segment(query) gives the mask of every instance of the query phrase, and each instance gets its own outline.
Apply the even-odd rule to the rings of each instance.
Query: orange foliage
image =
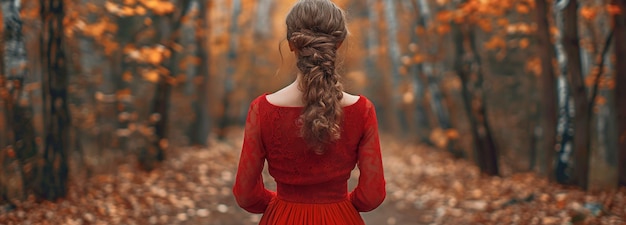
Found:
[[[528,14],[530,11],[530,7],[526,5],[522,4],[518,4],[516,7],[516,11],[521,14]]]
[[[144,79],[153,83],[155,83],[159,81],[159,73],[157,70],[153,69],[151,70],[143,71],[142,76]]]
[[[485,48],[489,50],[492,50],[506,48],[506,43],[504,39],[502,37],[498,36],[492,36],[490,40],[485,43],[484,44]]]
[[[596,18],[597,14],[597,9],[595,8],[589,7],[585,6],[587,7],[582,7],[580,10],[581,17],[587,20],[593,20]]]
[[[437,33],[440,35],[442,35],[446,34],[450,32],[451,28],[449,24],[441,24],[435,29],[437,29]]]
[[[606,4],[606,9],[609,14],[611,15],[615,15],[620,14],[622,13],[620,7],[617,5],[612,4],[608,4],[607,6]]]
[[[172,2],[161,0],[139,0],[145,7],[149,9],[156,15],[160,15],[160,16],[169,14],[173,12],[175,8],[175,6]]]
[[[519,47],[522,49],[526,49],[530,44],[529,40],[527,39],[529,38],[522,38],[519,42]]]
[[[525,68],[526,70],[531,72],[536,76],[540,76],[542,75],[542,71],[541,60],[539,57],[534,57],[532,58],[526,62]]]

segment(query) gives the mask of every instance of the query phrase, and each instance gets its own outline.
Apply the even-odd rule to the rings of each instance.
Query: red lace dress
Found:
[[[344,107],[341,139],[330,145],[322,156],[308,149],[304,141],[299,135],[299,128],[297,122],[303,107],[286,107],[273,105],[267,101],[265,94],[251,102],[246,123],[244,141],[233,192],[239,206],[252,213],[264,213],[259,224],[286,224],[309,225],[327,224],[338,225],[356,225],[364,223],[358,212],[371,211],[381,204],[386,195],[375,108],[372,103],[362,95],[355,104]],[[277,186],[276,192],[265,189],[261,173],[267,159],[269,172],[276,182]],[[358,184],[353,191],[348,191],[347,181],[356,164],[360,171]]]

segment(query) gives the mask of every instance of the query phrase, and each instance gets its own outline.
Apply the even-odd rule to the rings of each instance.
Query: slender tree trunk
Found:
[[[236,70],[235,61],[238,55],[239,39],[239,17],[242,11],[241,0],[232,0],[232,9],[231,22],[229,30],[230,36],[231,34],[228,55],[228,64],[224,78],[224,92],[221,100],[223,109],[219,124],[219,131],[218,135],[219,139],[225,139],[227,132],[227,127],[231,125],[234,119],[231,105],[232,101],[232,96],[234,92],[235,84],[234,78]]]
[[[390,107],[386,107],[386,120],[390,124],[390,127],[393,132],[397,132],[401,131],[397,119],[403,117],[400,110],[400,93],[398,93],[399,87],[401,81],[400,68],[402,66],[401,59],[401,52],[398,40],[398,23],[396,6],[397,2],[396,0],[383,0],[384,8],[383,10],[387,28],[387,41],[389,57],[391,62],[391,87],[387,90],[389,90],[390,103],[388,103]]]
[[[24,167],[29,166],[34,166],[31,159],[37,154],[37,147],[35,143],[35,131],[33,125],[33,115],[30,98],[24,89],[28,77],[26,63],[27,59],[25,41],[22,32],[22,21],[20,17],[20,0],[3,0],[2,3],[4,34],[4,45],[2,46],[4,51],[4,71],[2,71],[5,81],[5,85],[6,95],[3,96],[4,104],[6,110],[5,114],[6,124],[8,128],[8,146],[2,146],[13,150],[18,161],[21,183],[23,184],[20,191],[22,195],[26,193],[27,189],[31,189],[35,178],[33,170],[25,170]],[[21,198],[24,196],[13,196]]]
[[[197,74],[193,82],[195,85],[195,97],[192,106],[195,116],[195,121],[193,122],[189,133],[191,144],[195,145],[206,146],[211,127],[211,122],[209,112],[209,107],[208,96],[210,63],[209,62],[209,40],[210,28],[207,23],[209,19],[209,7],[206,1],[202,0],[198,0],[199,14],[197,20],[197,24],[195,28],[196,35],[195,39],[197,48],[196,53],[200,61]]]
[[[573,133],[569,131],[573,130],[572,126],[573,108],[569,105],[572,100],[567,81],[568,67],[568,62],[567,55],[564,49],[563,40],[563,29],[564,23],[562,10],[565,6],[564,1],[556,2],[554,11],[556,25],[560,32],[556,35],[555,48],[556,56],[558,63],[560,73],[557,80],[558,117],[557,124],[557,138],[559,149],[554,174],[556,181],[562,184],[567,184],[571,178],[571,162]]]
[[[44,161],[42,189],[41,196],[48,199],[56,199],[66,195],[68,174],[68,137],[70,125],[70,116],[67,101],[67,95],[68,75],[66,65],[66,58],[63,46],[64,28],[63,30],[64,4],[63,0],[40,0],[40,10],[43,27],[43,30],[41,39],[43,68],[43,88],[45,136]]]
[[[615,100],[614,104],[617,111],[618,131],[618,156],[619,154],[618,168],[619,184],[622,186],[626,186],[626,104],[624,104],[624,99],[626,99],[626,62],[626,43],[623,41],[626,40],[626,1],[622,0],[613,0],[612,4],[617,5],[622,12],[613,16],[614,26],[615,31],[614,32],[616,70],[615,74],[616,74]]]
[[[499,175],[498,160],[498,154],[488,121],[484,92],[482,85],[482,72],[480,68],[481,64],[475,44],[474,34],[471,28],[462,28],[457,24],[453,24],[453,37],[456,50],[455,61],[455,69],[462,82],[462,94],[464,106],[467,113],[474,143],[475,160],[482,172],[489,175]],[[470,80],[471,73],[476,73],[476,79],[473,86]]]
[[[554,48],[551,41],[549,27],[548,16],[548,6],[546,0],[536,0],[535,16],[537,27],[537,38],[538,44],[537,49],[538,54],[541,58],[542,74],[541,78],[542,100],[542,112],[543,116],[542,131],[544,139],[541,149],[544,153],[545,161],[545,169],[550,180],[554,180],[555,176],[552,172],[554,167],[554,159],[556,143],[556,135],[557,117],[556,106],[557,108],[556,93],[555,70],[552,63],[555,57]]]
[[[142,168],[146,170],[152,170],[156,162],[165,160],[165,153],[169,146],[168,131],[170,98],[172,89],[170,81],[176,74],[177,66],[176,67],[177,51],[171,47],[179,42],[181,34],[180,35],[183,19],[189,10],[192,0],[177,0],[176,11],[166,17],[155,18],[155,26],[160,26],[157,38],[164,46],[168,46],[171,50],[171,56],[161,63],[167,70],[164,74],[160,74],[152,102],[151,111],[149,120],[154,129],[154,136],[149,138],[150,142],[146,148],[141,150],[139,161]]]
[[[572,180],[576,185],[586,190],[588,185],[590,146],[590,135],[589,137],[591,111],[588,109],[589,101],[582,74],[580,51],[580,45],[578,33],[578,17],[577,13],[578,9],[578,2],[575,0],[570,0],[563,10],[563,46],[567,56],[568,78],[574,100],[574,110],[575,114],[574,125],[574,143],[573,148],[575,165]]]

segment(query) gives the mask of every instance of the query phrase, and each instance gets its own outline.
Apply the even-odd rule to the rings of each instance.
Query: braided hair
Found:
[[[324,153],[324,145],[339,139],[341,131],[340,124],[343,112],[340,102],[343,97],[343,88],[340,82],[340,77],[336,70],[337,50],[347,35],[347,28],[343,11],[329,0],[301,0],[295,4],[286,18],[287,30],[287,38],[297,57],[297,67],[302,75],[298,85],[303,94],[304,109],[300,117],[301,135],[318,155]]]

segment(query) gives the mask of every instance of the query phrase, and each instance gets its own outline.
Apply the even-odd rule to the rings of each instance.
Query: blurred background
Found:
[[[260,94],[273,92],[295,80],[295,62],[285,39],[285,17],[295,0],[2,0],[2,76],[0,80],[0,197],[0,204],[20,201],[32,195],[47,199],[57,199],[67,195],[67,185],[100,174],[118,171],[118,166],[130,163],[145,171],[159,170],[162,162],[181,154],[189,148],[199,148],[209,152],[222,145],[238,146],[249,103]],[[626,104],[625,59],[626,32],[623,0],[335,0],[347,14],[350,34],[339,51],[340,69],[346,91],[367,96],[376,104],[382,134],[385,142],[400,142],[424,146],[473,163],[483,174],[505,176],[529,172],[553,182],[589,190],[613,190],[626,183]],[[236,163],[237,147],[232,147],[231,161]],[[235,168],[231,165],[231,174],[220,174],[228,182]]]

